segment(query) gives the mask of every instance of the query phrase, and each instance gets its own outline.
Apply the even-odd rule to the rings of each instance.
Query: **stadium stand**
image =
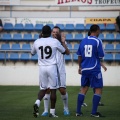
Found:
[[[78,61],[78,57],[76,53],[73,54],[73,59],[74,61]]]
[[[34,34],[33,40],[35,40],[39,38],[39,34]]]
[[[115,54],[115,61],[116,61],[120,62],[120,53],[116,53],[118,54]]]
[[[69,33],[67,34],[66,35],[66,41],[73,41],[73,34]]]
[[[22,23],[16,23],[13,29],[16,31],[23,31],[24,27]]]
[[[39,60],[38,59],[38,58],[37,54],[36,54],[32,56],[31,54],[30,60],[35,61]]]
[[[83,38],[83,34],[81,33],[77,34],[75,34],[74,42],[75,41],[76,41],[80,42]]]
[[[65,61],[71,61],[72,59],[71,58],[71,54],[69,55],[64,55]]]
[[[99,36],[100,39],[102,40],[106,39],[104,37],[104,34],[102,32]]]
[[[65,29],[65,28],[64,24],[56,24],[56,26],[58,26],[61,30],[62,31],[66,30]]]
[[[106,30],[109,31],[115,31],[115,24],[106,24]]]
[[[3,27],[5,31],[9,31],[13,30],[13,24],[11,23],[5,23]]]
[[[21,53],[20,60],[27,61],[31,58],[29,58],[29,53]]]
[[[100,28],[101,31],[105,31],[106,29],[105,24],[98,24]]]
[[[12,44],[11,49],[12,50],[21,50],[20,45],[21,44]]]
[[[108,61],[109,62],[114,60],[113,55],[112,53],[108,53],[110,54],[105,54],[104,59],[104,61]]]
[[[85,29],[85,28],[84,24],[76,24],[75,27],[75,31],[84,31]]]
[[[21,41],[22,39],[22,34],[20,33],[15,33],[13,36],[12,40],[15,41]]]
[[[2,44],[1,46],[1,50],[10,50],[10,45],[8,44]]]
[[[77,51],[79,47],[79,44],[74,44],[73,50]]]
[[[0,61],[7,60],[8,60],[8,53],[0,53]]]
[[[107,41],[115,41],[115,37],[113,33],[107,33],[105,39]]]
[[[21,40],[26,41],[32,41],[33,40],[32,35],[31,33],[26,33],[23,35],[23,39]]]
[[[120,42],[120,34],[117,34],[116,37],[116,41]]]
[[[120,44],[116,44],[115,50],[120,52]]]
[[[87,31],[89,31],[92,24],[86,24],[85,29]]]
[[[35,24],[34,30],[37,31],[41,31],[43,26],[43,24]]]
[[[46,24],[51,27],[52,30],[54,26],[54,25],[55,24]]]
[[[6,41],[11,41],[12,39],[11,33],[3,33],[1,37],[1,40]]]
[[[22,50],[31,50],[31,48],[30,44],[23,44],[22,47],[21,51]]]
[[[9,60],[18,61],[19,59],[19,54],[17,53],[10,53],[10,55]]]
[[[66,24],[65,26],[65,30],[69,32],[76,30],[75,29],[74,24]]]
[[[110,52],[114,51],[114,45],[112,44],[106,44],[105,47],[105,51],[112,51]]]
[[[34,28],[33,24],[25,24],[24,29],[26,31],[30,31],[34,30]]]

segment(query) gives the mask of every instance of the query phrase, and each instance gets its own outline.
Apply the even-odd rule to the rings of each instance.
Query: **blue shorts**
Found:
[[[83,87],[88,86],[89,87],[90,86],[92,88],[102,88],[103,86],[103,80],[101,71],[96,71],[98,72],[90,72],[92,73],[88,72],[84,74],[82,74],[81,79],[81,86]]]

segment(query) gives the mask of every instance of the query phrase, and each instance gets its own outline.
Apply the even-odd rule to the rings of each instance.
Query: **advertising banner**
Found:
[[[107,23],[105,24],[112,23],[116,23],[116,22],[115,18],[86,18],[85,21],[86,24],[96,24]]]
[[[0,0],[0,5],[20,5],[20,0]]]
[[[84,5],[88,5],[86,6],[90,5],[88,6],[92,5],[97,6],[111,6],[116,5],[116,6],[120,5],[120,0],[55,0],[55,1],[57,5],[63,5],[61,6],[68,5],[73,6],[74,5],[78,5],[76,6],[81,5],[81,6]]]
[[[53,25],[60,24],[74,24],[79,23],[84,24],[84,18],[17,18],[17,23],[23,23],[21,24],[32,23],[33,25],[38,24],[45,24],[43,25],[48,24],[55,24]]]

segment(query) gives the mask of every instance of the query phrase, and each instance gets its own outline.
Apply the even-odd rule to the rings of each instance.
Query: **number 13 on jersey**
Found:
[[[84,46],[85,48],[85,57],[92,57],[92,45],[86,45]]]

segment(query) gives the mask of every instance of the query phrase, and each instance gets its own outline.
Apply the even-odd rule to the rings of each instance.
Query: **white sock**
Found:
[[[38,98],[35,103],[36,104],[37,104],[39,108],[40,105],[40,100]]]
[[[45,94],[44,99],[44,112],[48,112],[50,99],[50,94]]]
[[[64,109],[67,110],[68,110],[68,95],[66,91],[66,95],[61,95],[61,97],[63,101]]]
[[[53,114],[55,114],[55,109],[50,109],[50,113]]]

